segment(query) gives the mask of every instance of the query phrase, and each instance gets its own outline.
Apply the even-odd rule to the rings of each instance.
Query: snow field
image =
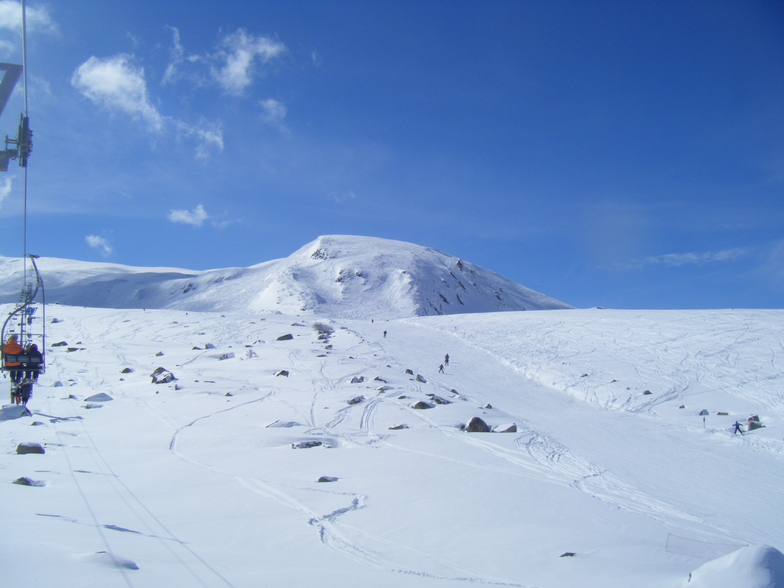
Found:
[[[664,552],[667,532],[706,541],[784,546],[781,405],[783,312],[775,311],[626,312],[590,310],[467,315],[379,321],[173,311],[103,310],[62,306],[48,312],[63,321],[49,326],[48,342],[64,340],[80,350],[48,349],[48,368],[29,405],[34,416],[0,421],[3,517],[18,550],[2,567],[7,582],[33,586],[231,586],[290,585],[459,586],[469,584],[549,587],[594,586],[679,586],[702,561]],[[517,423],[517,433],[467,433],[458,429],[475,415],[494,426]],[[730,436],[729,424],[757,412],[767,426],[743,438]],[[152,385],[148,375],[159,365],[175,373],[176,383]],[[14,455],[17,443],[43,443],[46,455]],[[424,410],[410,408],[416,401],[433,401],[431,394],[452,402]],[[88,410],[85,399],[101,391],[115,399]],[[46,482],[38,488],[10,484],[21,475]],[[334,329],[328,341],[317,339],[316,320]],[[452,358],[443,375],[437,372],[445,352]],[[705,429],[698,411],[710,409]],[[291,448],[305,442],[321,442],[321,446]]]

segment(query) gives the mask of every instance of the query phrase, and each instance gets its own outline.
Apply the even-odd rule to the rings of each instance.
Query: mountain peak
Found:
[[[201,271],[139,268],[42,258],[39,263],[46,284],[48,300],[73,305],[119,308],[167,308],[198,311],[234,311],[273,312],[349,318],[395,318],[426,315],[571,308],[565,304],[522,286],[491,271],[433,249],[409,243],[372,237],[328,235],[317,238],[288,257],[248,267]],[[0,278],[0,296],[9,302],[15,298],[19,282],[7,270]]]

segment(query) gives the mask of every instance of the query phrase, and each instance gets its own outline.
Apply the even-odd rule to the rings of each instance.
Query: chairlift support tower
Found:
[[[26,13],[25,0],[22,0],[22,65],[5,63],[0,63],[0,71],[3,75],[0,85],[0,114],[1,116],[20,78],[23,79],[24,110],[20,117],[16,138],[5,137],[5,148],[0,150],[0,171],[7,171],[10,160],[18,160],[19,166],[24,168],[23,213],[23,275],[21,292],[17,305],[8,315],[0,330],[0,336],[3,346],[12,334],[17,336],[18,343],[25,349],[35,343],[43,358],[34,366],[26,354],[8,355],[2,352],[2,368],[3,373],[20,370],[19,366],[6,366],[7,362],[28,365],[28,370],[42,374],[45,369],[45,299],[44,284],[36,262],[39,256],[27,253],[27,228],[28,162],[32,149],[32,131],[29,126],[27,84],[26,43]]]

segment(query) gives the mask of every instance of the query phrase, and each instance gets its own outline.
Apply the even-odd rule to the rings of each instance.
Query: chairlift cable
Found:
[[[21,0],[22,16],[22,64],[23,86],[23,120],[29,120],[28,113],[28,95],[27,72],[26,22],[26,0]],[[27,154],[23,154],[24,159],[23,186],[23,284],[23,288],[27,288],[27,205],[28,183]]]
[[[27,402],[32,392],[32,384],[45,369],[45,302],[43,281],[35,261],[37,256],[27,252],[28,174],[27,165],[32,149],[32,132],[29,126],[26,26],[26,0],[21,0],[21,17],[22,65],[2,63],[0,69],[5,73],[0,81],[0,114],[3,110],[21,75],[23,79],[23,108],[16,138],[5,137],[5,149],[0,149],[0,170],[7,171],[9,159],[18,159],[20,166],[24,168],[23,177],[23,217],[22,246],[23,254],[22,289],[18,305],[11,311],[0,329],[0,343],[2,347],[0,369],[4,375],[10,371],[12,400]],[[40,307],[42,311],[38,317],[41,321],[41,331],[37,334],[32,326],[36,310]],[[10,345],[10,351],[6,353],[6,344],[11,345],[6,338],[6,327],[17,341],[16,348]],[[19,393],[21,381],[26,382],[27,393]],[[18,319],[18,332],[14,329],[13,322]],[[39,293],[41,298],[36,300]]]

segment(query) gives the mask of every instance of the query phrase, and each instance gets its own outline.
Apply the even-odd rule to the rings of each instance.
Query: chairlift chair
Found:
[[[29,380],[28,387],[34,381],[45,371],[45,320],[45,300],[44,285],[36,263],[37,255],[27,255],[32,263],[34,282],[24,285],[21,295],[20,302],[8,315],[0,331],[0,336],[3,346],[1,353],[2,361],[0,367],[4,375],[21,372],[25,379]],[[24,350],[22,353],[10,354],[5,353],[5,344],[12,335],[16,336],[19,346]],[[19,388],[19,380],[12,377],[11,388],[12,400]],[[40,356],[28,353],[32,344],[37,346]],[[29,397],[29,388],[26,395]]]

